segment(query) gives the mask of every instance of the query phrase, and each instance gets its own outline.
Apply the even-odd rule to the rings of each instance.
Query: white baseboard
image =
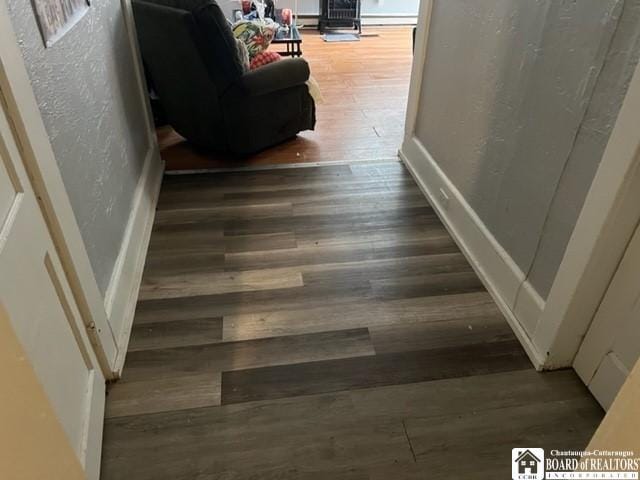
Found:
[[[518,294],[513,308],[516,317],[522,325],[530,338],[533,338],[534,334],[542,313],[545,307],[545,301],[537,292],[528,280],[525,280],[522,285]]]
[[[117,343],[118,352],[114,360],[112,367],[115,377],[119,377],[123,366],[128,344],[151,232],[164,168],[164,164],[160,159],[157,144],[154,143],[147,153],[141,174],[134,195],[131,214],[125,232],[120,250],[105,297],[105,309]]]
[[[393,14],[363,14],[361,20],[363,25],[372,26],[378,25],[382,26],[391,25],[416,25],[418,19],[417,15]]]
[[[525,278],[524,274],[507,252],[500,245],[482,221],[417,138],[413,137],[405,140],[399,153],[401,158],[436,212],[463,252],[502,312],[536,368],[541,369],[544,362],[544,356],[530,338],[531,325],[535,325],[544,307],[544,302]]]
[[[399,14],[362,14],[361,21],[363,26],[382,26],[405,25],[417,25],[417,15]],[[300,14],[299,17],[300,21],[298,21],[306,27],[317,27],[318,23],[318,14]]]

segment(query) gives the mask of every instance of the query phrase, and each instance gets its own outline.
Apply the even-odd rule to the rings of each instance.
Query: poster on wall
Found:
[[[34,5],[40,29],[46,46],[49,47],[53,44],[73,27],[84,15],[88,11],[89,5],[88,0],[32,0]]]

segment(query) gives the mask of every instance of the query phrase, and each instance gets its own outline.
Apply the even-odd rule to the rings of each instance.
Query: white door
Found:
[[[9,119],[6,99],[0,89],[0,302],[6,309],[14,329],[27,354],[32,365],[71,444],[90,479],[98,479],[105,394],[105,382],[89,339],[43,214],[29,179],[20,148]]]
[[[575,359],[574,368],[596,398],[606,410],[610,407],[616,395],[640,356],[640,227],[635,233],[611,282]]]

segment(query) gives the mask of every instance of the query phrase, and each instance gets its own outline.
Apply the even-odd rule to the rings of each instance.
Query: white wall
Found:
[[[134,70],[133,58],[119,0],[103,0],[92,2],[88,13],[64,36],[50,48],[45,49],[30,1],[8,0],[8,6],[15,33],[18,39],[35,94],[100,290],[105,294],[121,247],[134,196],[149,145],[143,109]]]
[[[516,0],[433,0],[425,57],[418,60],[420,89],[411,88],[418,107],[414,131],[408,131],[402,152],[411,168],[498,298],[524,342],[532,332],[547,296],[618,113],[640,53],[640,0],[544,0],[523,2]]]
[[[529,274],[532,283],[543,297],[547,297],[590,186],[605,149],[640,54],[640,0],[626,0],[612,40],[572,149],[567,159],[556,189],[541,236],[538,250]]]
[[[579,2],[521,2],[516,0],[472,1],[435,1],[431,26],[428,59],[425,68],[416,134],[484,223],[524,273],[532,267],[547,216],[565,166],[572,150],[617,24],[622,0],[583,0]]]

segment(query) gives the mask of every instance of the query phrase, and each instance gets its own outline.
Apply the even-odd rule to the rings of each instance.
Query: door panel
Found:
[[[56,414],[74,451],[91,479],[98,479],[105,388],[105,383],[76,304],[39,204],[33,191],[12,129],[6,113],[6,105],[0,91],[0,208],[0,303],[4,305],[13,327]]]
[[[621,364],[615,354],[611,352],[604,357],[598,366],[596,372],[588,385],[591,392],[605,410],[608,410],[612,404],[618,392],[624,383],[629,373],[625,366]]]
[[[638,358],[640,351],[640,328],[636,328],[640,321],[640,303],[636,297],[631,307],[631,313],[626,320],[626,322],[623,326],[623,334],[618,336],[615,341],[612,349],[616,354],[622,364],[626,366],[627,370],[631,370]],[[635,268],[640,271],[640,263],[637,263]],[[638,276],[637,282],[640,282],[640,274]]]
[[[587,333],[574,362],[574,367],[579,375],[605,409],[609,408],[622,384],[640,356],[640,229],[636,229],[619,266]]]

